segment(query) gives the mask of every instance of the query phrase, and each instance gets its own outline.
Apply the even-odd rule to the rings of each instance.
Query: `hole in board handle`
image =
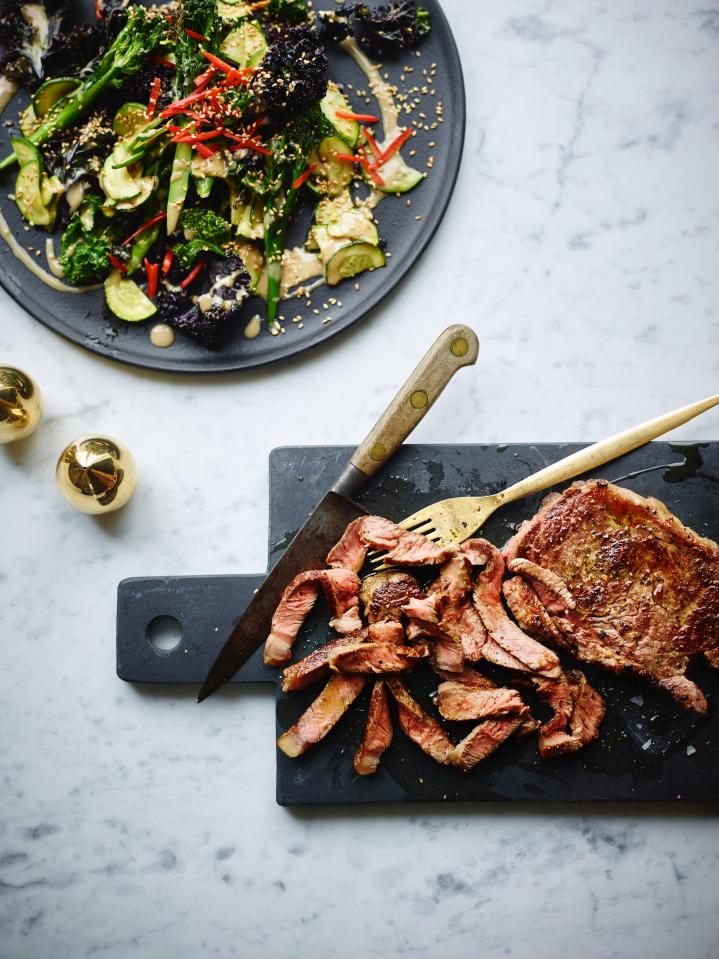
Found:
[[[180,644],[182,640],[182,626],[176,618],[168,615],[160,615],[151,620],[146,627],[146,633],[149,643],[157,653],[164,654],[174,651]]]

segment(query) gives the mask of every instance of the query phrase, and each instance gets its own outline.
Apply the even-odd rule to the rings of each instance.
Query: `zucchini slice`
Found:
[[[335,130],[338,136],[353,150],[359,140],[360,124],[356,121],[337,116],[338,112],[351,113],[352,111],[350,103],[334,82],[329,81],[326,94],[320,102],[320,108]]]
[[[119,270],[113,270],[106,279],[104,284],[106,301],[109,308],[119,319],[129,322],[138,322],[148,319],[157,312],[157,308],[134,281],[123,276]]]
[[[55,217],[55,210],[53,206],[47,206],[44,202],[42,187],[42,167],[39,161],[29,161],[22,166],[17,176],[15,188],[15,201],[22,216],[31,224],[37,226],[51,226]]]
[[[135,198],[140,194],[141,188],[137,179],[130,175],[130,167],[116,165],[127,161],[130,157],[127,147],[122,144],[117,144],[112,152],[105,161],[99,176],[99,183],[104,192],[111,200],[126,201]]]
[[[336,154],[347,154],[347,143],[339,137],[327,137],[321,141],[316,154],[311,158],[311,162],[316,162],[317,166],[310,179],[314,192],[324,196],[335,197],[342,193],[352,180],[354,176],[354,169],[352,164],[346,161],[335,159]]]
[[[217,0],[217,10],[218,14],[222,19],[229,20],[238,20],[250,16],[251,12],[247,4],[244,0]]]
[[[364,177],[373,189],[385,193],[401,194],[408,192],[418,185],[424,178],[424,174],[405,163],[398,150],[380,166],[379,172],[384,183],[380,185],[374,182],[365,170]]]
[[[245,20],[239,26],[231,31],[222,42],[219,49],[221,54],[241,67],[256,66],[264,56],[268,46],[267,42],[259,25],[256,21]]]
[[[36,145],[29,140],[23,137],[16,137],[11,139],[11,145],[20,168],[27,163],[34,162],[39,163],[42,170],[42,158],[39,150]]]
[[[125,102],[118,110],[114,116],[112,126],[115,133],[120,137],[125,138],[136,137],[147,125],[147,107],[142,104],[135,102]]]
[[[139,178],[135,182],[138,188],[138,192],[134,197],[116,202],[116,209],[121,210],[134,210],[148,200],[157,188],[160,180],[156,177],[148,176]]]
[[[32,104],[36,117],[43,117],[64,97],[76,90],[82,84],[75,78],[57,77],[48,80],[39,87],[32,97]]]
[[[326,282],[331,286],[337,285],[341,281],[355,276],[365,271],[379,268],[385,266],[385,257],[379,248],[370,244],[362,242],[353,242],[339,249],[330,259],[326,267]]]

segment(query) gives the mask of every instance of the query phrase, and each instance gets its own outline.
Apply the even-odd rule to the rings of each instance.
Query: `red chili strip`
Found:
[[[146,294],[149,298],[153,298],[156,295],[158,287],[159,271],[159,264],[149,262],[148,258],[144,258],[144,262],[147,276],[147,283]]]
[[[231,74],[234,70],[236,73],[236,68],[219,58],[205,50],[202,50],[201,53],[209,62],[219,70],[226,74]]]
[[[201,260],[180,283],[181,289],[186,289],[199,275],[206,266],[205,260]]]
[[[172,249],[168,249],[165,254],[163,258],[162,265],[161,269],[163,274],[167,274],[171,268],[174,257],[174,252]]]
[[[209,158],[218,151],[219,147],[218,145],[214,145],[214,149],[203,143],[194,143],[194,148],[201,156],[205,158]]]
[[[184,30],[185,34],[196,40],[204,42],[209,42],[209,38],[185,26]]]
[[[96,19],[103,20],[102,4],[102,0],[95,0],[95,7]]]
[[[160,77],[155,77],[152,83],[146,114],[146,118],[149,120],[153,117],[161,93],[162,85]]]
[[[120,260],[112,254],[108,254],[108,260],[113,267],[122,273],[126,273],[127,269],[126,265]]]
[[[305,171],[293,181],[292,186],[293,189],[298,189],[309,177],[316,168],[317,164],[316,162],[309,165]]]
[[[366,164],[367,162],[366,158],[348,154],[334,154],[334,159],[335,159],[355,164]]]
[[[271,0],[258,0],[260,1],[249,5],[248,10],[253,11],[264,8],[270,4]]]
[[[228,130],[222,130],[224,136],[237,141],[237,146],[231,148],[231,152],[235,152],[240,149],[249,149],[254,151],[263,155],[270,155],[271,151],[266,149],[255,141],[244,136],[241,136]]]
[[[125,246],[131,242],[136,236],[165,219],[167,215],[165,211],[162,211],[154,216],[123,241],[121,245]]]
[[[382,153],[374,137],[369,130],[363,129],[362,133],[366,141],[369,145],[377,161],[381,159]]]
[[[222,129],[217,129],[199,133],[188,132],[188,128],[184,128],[182,133],[177,135],[172,138],[172,142],[179,143],[185,142],[194,144],[203,141],[212,139],[217,137],[223,133]]]
[[[379,123],[379,117],[367,114],[358,114],[350,112],[340,111],[336,111],[336,115],[341,118],[355,121],[361,123]]]
[[[380,166],[385,163],[387,159],[400,149],[403,145],[412,135],[412,129],[405,129],[382,154],[378,161],[378,165]]]
[[[204,88],[214,76],[218,72],[216,67],[210,66],[196,77],[194,81],[195,86],[199,90]]]
[[[184,112],[185,108],[190,105],[206,98],[208,92],[204,91],[197,91],[188,96],[171,104],[160,113],[161,118],[168,117],[178,112]]]

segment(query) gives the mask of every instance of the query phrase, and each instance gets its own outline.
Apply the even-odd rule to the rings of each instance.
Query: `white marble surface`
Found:
[[[37,435],[22,446],[0,449],[0,702],[0,956],[5,959],[237,956],[505,956],[547,959],[579,949],[585,956],[707,959],[719,955],[717,810],[419,808],[291,812],[274,805],[273,695],[264,690],[223,691],[198,708],[189,690],[142,690],[123,685],[114,675],[114,599],[117,580],[128,575],[259,570],[265,558],[267,456],[273,445],[357,440],[386,403],[410,362],[448,320],[471,321],[482,339],[481,363],[458,377],[415,435],[425,441],[507,441],[594,438],[717,390],[719,381],[718,266],[719,210],[719,9],[691,0],[484,0],[445,0],[465,64],[469,111],[466,153],[455,199],[438,236],[405,287],[368,322],[300,361],[250,375],[194,380],[147,375],[101,361],[49,333],[0,293],[0,359],[32,371],[45,392],[47,416]],[[138,458],[142,480],[136,499],[124,513],[97,523],[63,506],[54,487],[54,460],[66,441],[90,429],[124,437]],[[677,435],[719,439],[719,413],[714,411]]]

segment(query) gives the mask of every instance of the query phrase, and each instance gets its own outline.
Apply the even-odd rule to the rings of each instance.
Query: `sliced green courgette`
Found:
[[[213,177],[208,176],[206,177],[195,177],[195,185],[198,196],[203,199],[208,199],[211,193],[214,181]]]
[[[42,191],[42,168],[39,161],[30,161],[21,167],[17,176],[15,188],[15,202],[23,217],[30,223],[36,226],[50,226],[54,222],[55,210],[44,203]]]
[[[11,145],[17,160],[20,167],[29,162],[37,162],[42,166],[42,159],[41,154],[37,146],[27,139],[23,137],[11,138]]]
[[[336,238],[347,238],[359,242],[364,242],[374,246],[378,246],[379,238],[376,226],[368,214],[359,208],[343,213],[334,220],[327,224],[327,231],[330,237]]]
[[[381,165],[379,172],[384,184],[377,184],[365,171],[365,178],[372,188],[382,192],[400,194],[408,192],[418,185],[424,179],[424,174],[405,163],[398,150]]]
[[[311,162],[316,162],[317,166],[309,181],[315,191],[321,195],[332,197],[338,196],[350,183],[354,175],[354,169],[352,163],[336,159],[336,154],[347,154],[347,143],[339,137],[327,137],[321,141],[316,154],[311,158]]]
[[[264,56],[268,45],[261,28],[256,21],[246,20],[239,26],[231,31],[220,45],[220,54],[242,67],[256,66]]]
[[[127,102],[120,107],[113,118],[113,131],[119,136],[123,138],[135,137],[148,125],[147,114],[147,107],[142,104],[135,102]]]
[[[37,130],[41,122],[35,113],[33,106],[30,103],[27,108],[20,114],[19,124],[21,132],[24,137],[29,137]]]
[[[107,278],[104,285],[106,302],[109,308],[119,319],[129,322],[139,322],[149,318],[157,312],[157,308],[134,281],[123,276],[119,270],[113,270]]]
[[[315,209],[314,219],[317,224],[327,224],[336,219],[344,213],[355,209],[351,194],[349,189],[346,189],[334,197],[325,197],[319,201]]]
[[[236,231],[238,236],[248,239],[262,239],[265,234],[264,213],[262,201],[260,199],[256,199],[251,202],[246,204],[241,204],[233,211],[234,217],[233,221],[237,227]]]
[[[326,266],[326,283],[332,286],[336,285],[344,279],[348,279],[368,270],[376,269],[385,266],[385,257],[379,248],[366,243],[359,242],[349,244],[336,251]]]
[[[127,147],[122,144],[117,144],[111,154],[105,161],[99,176],[99,183],[104,192],[111,200],[122,201],[129,200],[139,195],[141,190],[138,179],[131,175],[131,168],[126,166],[117,166],[117,164],[127,161],[130,157]]]
[[[218,0],[217,5],[217,12],[220,17],[227,20],[234,20],[241,19],[250,15],[251,13],[245,0],[237,0],[237,3],[232,0]]]
[[[59,100],[76,90],[81,84],[77,79],[60,77],[56,77],[48,80],[39,87],[32,97],[32,104],[36,117],[44,117]]]
[[[138,187],[138,191],[136,195],[130,198],[123,200],[118,200],[115,205],[117,210],[134,210],[148,200],[153,194],[159,185],[159,181],[158,177],[148,176],[146,177],[139,177],[135,181]]]
[[[356,121],[338,116],[338,112],[347,113],[352,113],[351,105],[335,83],[330,80],[325,96],[320,102],[320,108],[338,134],[352,150],[356,145],[359,138],[360,124]]]

